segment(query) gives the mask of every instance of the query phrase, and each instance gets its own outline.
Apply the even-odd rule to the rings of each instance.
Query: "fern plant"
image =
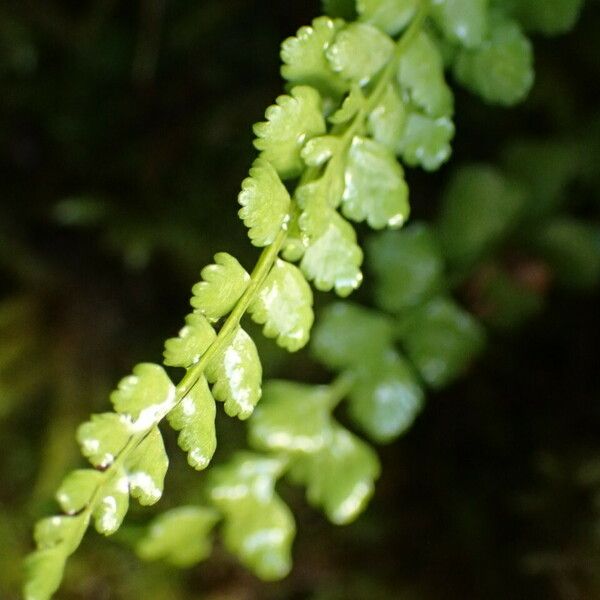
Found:
[[[76,433],[82,452],[93,467],[70,472],[55,495],[63,514],[42,519],[35,527],[36,551],[28,557],[25,596],[32,600],[48,598],[58,589],[67,559],[77,549],[90,523],[105,536],[118,530],[128,510],[130,496],[149,506],[161,498],[168,460],[159,426],[165,420],[177,431],[190,465],[199,470],[208,466],[216,448],[215,401],[222,401],[227,415],[247,420],[261,397],[262,368],[254,342],[240,323],[246,312],[281,346],[293,352],[307,344],[313,320],[311,282],[317,290],[347,296],[361,284],[363,253],[349,219],[378,229],[401,227],[409,216],[408,189],[401,164],[435,170],[449,158],[453,133],[453,96],[443,74],[450,69],[457,81],[489,102],[507,105],[523,100],[533,83],[532,50],[521,24],[550,33],[568,29],[580,8],[579,0],[555,1],[548,9],[533,2],[466,0],[362,0],[357,3],[355,22],[341,19],[354,17],[354,7],[348,2],[326,2],[329,15],[318,18],[282,44],[283,73],[290,90],[266,110],[266,121],[255,126],[255,146],[260,152],[239,194],[240,214],[253,245],[264,249],[250,273],[231,255],[219,252],[192,290],[192,308],[179,335],[165,343],[164,365],[185,370],[177,385],[160,364],[138,364],[110,396],[114,411],[92,416]],[[266,388],[271,400],[257,416],[250,432],[255,447],[279,452],[268,456],[242,454],[212,472],[208,488],[212,506],[167,514],[141,548],[142,555],[160,555],[156,534],[167,523],[182,533],[197,532],[195,544],[172,546],[169,551],[179,563],[192,562],[208,554],[207,532],[223,516],[225,544],[264,579],[281,578],[290,568],[289,550],[294,528],[292,516],[274,490],[276,480],[287,470],[293,479],[307,485],[310,501],[323,507],[333,523],[345,523],[356,517],[370,496],[380,467],[372,449],[332,419],[331,411],[346,394],[354,398],[352,411],[364,429],[384,442],[408,427],[423,401],[409,365],[392,349],[393,327],[385,317],[365,314],[349,305],[332,309],[314,343],[321,360],[343,374],[331,386],[316,388],[276,381]],[[446,327],[472,330],[470,346],[479,347],[479,328],[445,299],[421,306],[425,298],[417,294],[410,300],[434,334]],[[427,363],[427,343],[423,347],[423,324],[400,323],[401,335],[423,379],[434,387],[448,381],[438,363]],[[384,401],[379,407],[369,402],[379,381],[403,380],[402,390],[391,391],[403,400],[393,415]],[[459,370],[465,354],[457,348],[455,370]],[[428,245],[427,233],[416,235],[416,244]]]

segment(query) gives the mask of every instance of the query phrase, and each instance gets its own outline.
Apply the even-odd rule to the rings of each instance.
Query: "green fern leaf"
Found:
[[[530,42],[525,36],[516,22],[498,16],[491,21],[490,35],[479,47],[472,49],[464,49],[459,52],[454,67],[456,78],[471,91],[479,95],[488,102],[506,105],[512,105],[524,99],[532,86],[534,80],[532,47]]]
[[[79,545],[87,527],[87,520],[84,514],[72,516],[53,516],[45,518],[37,522],[34,531],[34,538],[39,549],[42,550],[49,549],[60,545],[69,554],[75,550]]]
[[[300,28],[295,37],[290,37],[283,42],[281,50],[281,58],[284,64],[281,69],[282,76],[291,83],[308,85],[318,90],[323,97],[330,97],[337,99],[348,89],[349,84],[333,71],[324,53],[332,42],[337,32],[343,25],[343,21],[335,20],[323,16],[313,20],[312,26],[305,26]]]
[[[484,332],[480,324],[470,315],[449,299],[437,298],[411,312],[402,322],[399,337],[408,355],[424,381],[430,386],[437,389],[445,386],[462,374],[482,348],[484,341]]]
[[[117,531],[121,525],[129,507],[129,483],[128,476],[122,468],[118,468],[108,481],[105,482],[101,489],[101,496],[94,509],[93,513],[95,528],[99,534],[110,535]]]
[[[407,117],[403,135],[397,146],[397,151],[408,165],[413,166],[421,165],[425,170],[431,171],[435,170],[449,158],[451,153],[450,141],[454,135],[455,129],[452,120],[446,116],[434,119],[416,112],[410,112]]]
[[[370,267],[375,276],[375,296],[377,305],[388,312],[397,313],[422,303],[441,291],[444,286],[443,274],[444,263],[438,242],[426,224],[414,223],[399,232],[385,232],[372,238],[368,244],[368,254]]]
[[[128,416],[134,421],[132,425],[135,430],[146,430],[154,423],[159,421],[163,416],[167,414],[174,404],[175,400],[175,387],[162,367],[158,365],[149,363],[143,363],[135,366],[132,374],[124,378],[120,381],[117,389],[111,393],[110,399],[117,412]]]
[[[405,105],[401,98],[397,89],[396,85],[389,83],[381,99],[374,109],[368,114],[367,128],[369,133],[375,140],[394,152],[395,152],[402,137],[406,122],[407,113]]]
[[[237,328],[228,345],[210,360],[206,368],[206,377],[213,385],[212,391],[215,399],[224,402],[225,412],[232,417],[236,416],[241,419],[247,419],[252,413],[261,395],[262,367],[253,339],[241,328]]]
[[[56,498],[62,510],[68,515],[72,515],[79,512],[88,505],[97,487],[102,484],[103,477],[101,472],[93,469],[77,469],[68,474],[61,484],[56,494]]]
[[[365,138],[355,137],[348,152],[345,174],[345,188],[342,198],[342,212],[346,217],[360,222],[366,220],[371,227],[378,229],[385,227],[400,227],[409,215],[408,189],[402,168],[388,149],[374,141]]]
[[[349,403],[350,414],[356,423],[377,443],[388,443],[411,427],[423,406],[423,393],[411,368],[394,350],[387,350],[381,354],[370,356],[361,364],[357,366],[355,371],[356,381],[349,394],[350,404]]]
[[[292,464],[290,475],[293,480],[307,486],[307,497],[311,504],[322,507],[329,520],[336,524],[346,524],[354,520],[364,509],[374,490],[374,480],[379,476],[380,466],[376,453],[366,444],[338,424],[332,431],[328,442],[322,450],[313,454],[301,456]]]
[[[365,106],[366,100],[364,95],[359,85],[355,83],[348,94],[344,99],[342,104],[328,119],[332,124],[337,125],[343,124],[348,122]]]
[[[333,44],[328,47],[326,54],[332,69],[346,79],[363,86],[367,84],[383,67],[389,60],[394,50],[394,44],[391,38],[374,26],[362,23],[352,23],[337,33]]]
[[[243,268],[235,258],[227,253],[221,252],[214,256],[215,263],[202,268],[201,276],[203,280],[193,286],[191,304],[197,311],[205,315],[209,321],[216,321],[223,316],[229,313],[234,307],[246,289],[250,281],[250,276]]]
[[[181,329],[177,338],[172,338],[166,341],[164,353],[164,364],[168,366],[181,367],[188,368],[197,363],[216,338],[216,333],[204,315],[200,313],[191,313],[185,317],[185,326]]]
[[[328,439],[330,424],[329,392],[327,386],[312,386],[284,381],[269,381],[265,386],[262,400],[249,423],[249,441],[256,449],[276,452],[311,453],[321,450]]]
[[[66,561],[68,557],[80,544],[88,524],[88,517],[84,514],[73,516],[56,516],[41,520],[35,525],[34,536],[39,549],[28,556],[25,563],[26,579],[24,590],[24,600],[49,600],[60,585],[62,578]]]
[[[34,552],[28,556],[25,562],[25,566],[26,580],[24,588],[24,600],[49,600],[58,589],[61,583],[68,554],[59,546]]]
[[[308,141],[302,150],[301,157],[308,166],[318,167],[323,165],[334,155],[341,150],[342,142],[341,138],[329,135],[314,138]]]
[[[331,208],[323,207],[316,218],[309,214],[303,214],[300,220],[300,226],[309,237],[309,243],[301,262],[301,268],[308,279],[312,281],[317,289],[321,291],[328,291],[334,288],[339,296],[347,296],[362,283],[362,274],[359,268],[363,258],[362,252],[356,241],[356,235],[353,227]]]
[[[288,225],[289,218],[290,196],[271,163],[266,160],[260,158],[255,161],[250,173],[250,177],[245,179],[242,184],[242,190],[239,195],[239,202],[242,206],[238,214],[249,229],[249,236],[253,244],[260,247],[270,245],[275,239],[280,230]]]
[[[161,559],[177,567],[183,568],[190,567],[208,558],[212,551],[211,531],[220,518],[218,512],[208,507],[192,506],[181,506],[160,515],[153,521],[146,535],[139,542],[136,548],[138,555],[145,560],[154,560]]]
[[[210,496],[212,501],[225,515],[223,534],[226,547],[262,579],[269,580],[279,579],[287,575],[291,567],[291,545],[295,532],[295,526],[292,514],[288,508],[274,492],[275,481],[283,471],[285,463],[282,459],[239,452],[229,464],[214,470],[211,474]]]
[[[109,466],[124,448],[133,432],[131,424],[127,417],[113,413],[102,413],[104,414],[92,415],[90,420],[80,425],[77,432],[77,439],[83,455],[88,458],[92,465],[99,468],[105,468]]]
[[[425,32],[421,32],[408,47],[399,60],[397,74],[400,85],[408,94],[413,103],[422,108],[428,116],[434,117],[449,116],[453,110],[453,95],[444,78],[444,67],[440,53],[432,39]]]
[[[335,370],[340,370],[355,366],[362,363],[366,356],[380,355],[382,349],[390,346],[393,340],[392,320],[382,314],[347,302],[337,302],[328,306],[321,314],[311,340],[311,350],[314,356],[325,365]]]
[[[151,505],[157,502],[162,495],[164,480],[168,467],[169,461],[165,449],[161,433],[157,427],[153,427],[139,445],[129,453],[125,465],[125,469],[129,483],[129,489],[132,496],[138,499],[139,503],[143,505]]]
[[[181,448],[188,453],[188,463],[194,468],[200,470],[205,468],[211,460],[216,448],[215,418],[216,414],[215,402],[209,389],[206,379],[202,376],[186,396],[169,414],[167,418],[171,426],[180,433],[178,437],[178,443]]]
[[[481,45],[487,35],[488,23],[489,0],[437,0],[432,3],[431,14],[436,24],[442,31],[449,41],[463,45],[469,49]]]
[[[254,321],[264,325],[263,333],[268,337],[276,337],[279,345],[292,352],[301,348],[307,343],[314,318],[312,307],[313,298],[311,289],[299,269],[290,263],[278,259],[273,267],[255,299],[248,309]]]
[[[260,156],[273,166],[282,179],[289,179],[297,176],[303,171],[303,164],[300,154],[302,147],[310,138],[321,135],[326,132],[326,125],[322,112],[320,95],[314,88],[306,86],[297,86],[291,89],[291,95],[281,95],[276,100],[276,104],[269,107],[265,114],[266,122],[257,123],[253,128],[257,138],[254,143],[255,147],[262,152]],[[266,184],[273,188],[273,182]]]
[[[378,27],[390,35],[395,35],[404,29],[414,15],[419,5],[419,0],[357,0],[357,10],[362,21],[369,23]]]

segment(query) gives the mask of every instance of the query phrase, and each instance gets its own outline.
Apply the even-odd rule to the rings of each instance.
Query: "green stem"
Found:
[[[356,381],[356,377],[354,373],[350,371],[347,371],[337,376],[329,386],[329,405],[332,412],[337,406],[348,394]]]
[[[156,421],[150,429],[131,436],[124,447],[104,473],[103,479],[95,489],[83,513],[84,519],[89,520],[95,508],[100,493],[104,486],[123,464],[131,452],[141,444],[155,426],[167,416],[187,395],[200,379],[208,361],[220,351],[225,345],[238,326],[242,318],[275,262],[287,235],[287,228],[282,228],[273,243],[263,250],[251,274],[249,284],[219,331],[215,340],[203,355],[200,361],[189,369],[178,385],[176,397],[174,404],[165,409],[164,414],[158,416]]]
[[[178,395],[181,394],[181,400],[185,397],[197,382],[211,358],[221,349],[225,342],[236,329],[239,323],[272,267],[287,236],[287,229],[281,229],[273,243],[264,249],[251,274],[250,282],[243,294],[221,328],[215,341],[203,355],[199,362],[189,369],[187,373],[178,385]]]

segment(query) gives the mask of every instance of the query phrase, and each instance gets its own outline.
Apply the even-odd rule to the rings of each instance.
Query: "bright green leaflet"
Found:
[[[349,88],[348,83],[333,71],[324,53],[332,42],[337,32],[343,26],[343,21],[335,20],[323,16],[314,20],[311,26],[306,26],[299,29],[295,37],[291,37],[283,42],[281,50],[281,57],[284,64],[281,70],[282,76],[288,81],[294,84],[304,84],[312,86],[325,97],[329,96],[337,99]]]
[[[211,359],[206,368],[206,376],[209,382],[214,384],[212,389],[215,399],[225,402],[225,411],[230,416],[237,416],[241,419],[246,419],[251,415],[261,395],[262,369],[255,344],[251,338],[242,328],[238,328],[232,338],[230,343]]]
[[[239,202],[242,206],[238,214],[249,230],[248,234],[254,245],[262,247],[272,244],[278,233],[289,222],[290,197],[271,163],[264,159],[258,158],[250,170],[250,177],[242,181],[242,190],[239,195]]]
[[[313,300],[312,291],[299,269],[293,265],[282,260],[277,260],[254,301],[249,308],[249,312],[257,323],[264,324],[263,334],[268,337],[276,337],[279,345],[292,352],[301,348],[307,343],[314,318],[312,307]]]
[[[346,217],[359,222],[365,219],[372,228],[399,227],[407,220],[409,214],[408,189],[402,168],[388,149],[374,141],[365,138],[355,137],[349,150],[345,173],[345,187],[342,199],[342,211]]]
[[[283,180],[298,176],[304,167],[300,154],[303,145],[310,138],[325,133],[326,127],[321,108],[321,99],[319,93],[309,86],[298,86],[291,89],[291,95],[284,95],[277,98],[276,104],[269,107],[264,115],[268,121],[254,125],[254,131],[257,137],[254,143],[256,148],[261,151],[260,157],[273,166]],[[252,178],[256,179],[258,190],[249,193],[256,197],[260,198],[260,202],[269,202],[264,193],[275,193],[276,206],[267,205],[271,211],[281,205],[280,196],[284,195],[280,184],[272,175],[261,171],[261,163],[259,163],[255,174],[251,173]],[[265,213],[263,226],[267,225],[268,217]],[[262,171],[269,169],[262,162]],[[248,218],[244,212],[244,220]],[[244,197],[244,190],[240,202]]]
[[[221,252],[214,256],[215,263],[203,268],[201,273],[202,281],[194,285],[192,289],[193,296],[191,300],[191,305],[207,317],[208,321],[215,321],[231,311],[241,297],[250,282],[250,277],[236,259],[227,253]]]
[[[366,24],[354,23],[349,25],[338,33],[332,45],[327,49],[326,54],[332,69],[340,74],[343,78],[364,86],[380,71],[391,57],[394,47],[392,40],[377,28]]]
[[[197,363],[216,338],[216,333],[204,315],[200,313],[190,313],[185,319],[186,324],[180,331],[178,337],[169,339],[165,342],[164,359],[165,365],[170,366],[188,367]]]
[[[207,467],[216,449],[217,442],[216,438],[215,423],[216,410],[215,401],[209,389],[205,378],[201,377],[187,395],[167,416],[169,423],[175,430],[180,431],[178,442],[180,448],[188,453],[188,463],[198,471]]]

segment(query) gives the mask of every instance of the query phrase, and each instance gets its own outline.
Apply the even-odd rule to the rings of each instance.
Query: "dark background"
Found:
[[[321,12],[318,2],[223,0],[60,1],[6,0],[0,6],[0,439],[4,448],[0,468],[0,598],[17,598],[21,557],[31,549],[30,532],[34,520],[54,509],[51,495],[64,474],[79,463],[74,427],[90,413],[107,410],[110,387],[139,360],[159,360],[163,339],[176,332],[187,309],[189,289],[216,251],[228,250],[250,268],[256,256],[236,215],[236,196],[253,156],[251,126],[281,91],[278,44]],[[425,411],[408,435],[381,450],[383,473],[369,510],[353,525],[337,529],[305,503],[301,490],[282,486],[299,522],[293,573],[282,583],[264,585],[237,565],[220,546],[209,561],[187,573],[139,562],[126,546],[150,515],[149,510],[133,510],[120,533],[107,541],[91,532],[70,564],[59,599],[343,599],[600,599],[600,449],[598,395],[598,290],[578,291],[549,286],[543,310],[518,330],[490,332],[487,353],[462,381],[430,397]],[[449,165],[432,175],[410,170],[413,216],[429,218],[435,214],[439,196],[454,167],[469,160],[496,162],[506,144],[522,136],[550,139],[599,133],[598,97],[600,9],[591,1],[575,31],[556,39],[535,38],[537,83],[526,105],[512,109],[490,107],[457,88],[455,153]],[[260,349],[266,374],[326,381],[327,377],[306,353],[290,359],[265,341]],[[170,437],[172,464],[159,510],[194,500],[200,475],[188,469]],[[598,221],[598,177],[569,189],[567,208],[574,215]],[[220,417],[218,461],[245,443],[243,427]],[[370,303],[369,279],[355,297]]]

